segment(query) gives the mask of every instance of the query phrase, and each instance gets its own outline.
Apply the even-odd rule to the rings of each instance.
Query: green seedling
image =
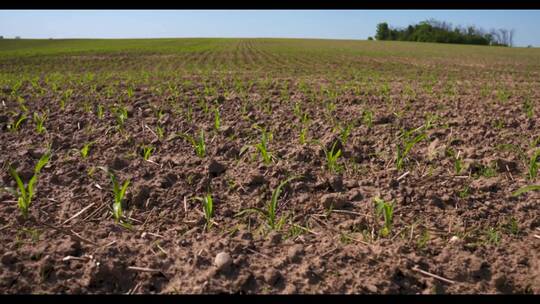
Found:
[[[499,244],[501,240],[501,236],[498,230],[492,227],[490,227],[486,232],[486,239],[487,243],[494,245],[499,245]]]
[[[23,122],[27,119],[27,115],[23,113],[18,118],[11,126],[10,124],[10,129],[14,131],[17,131],[20,127]]]
[[[160,140],[163,139],[163,138],[165,134],[164,128],[158,125],[156,128],[156,134],[158,135],[158,139]]]
[[[352,123],[348,123],[344,128],[341,128],[340,134],[340,138],[343,145],[345,145],[348,139],[353,128],[353,124]]]
[[[216,131],[219,131],[221,124],[220,113],[218,108],[216,107],[214,110],[214,127]]]
[[[89,154],[90,147],[95,143],[93,142],[89,142],[85,144],[84,144],[82,148],[80,150],[80,154],[83,159],[87,158]]]
[[[97,105],[96,114],[99,120],[103,119],[104,115],[104,107],[101,105]]]
[[[384,226],[380,231],[381,236],[385,237],[389,235],[391,232],[392,225],[393,223],[393,219],[394,203],[392,202],[387,202],[377,197],[374,198],[375,203],[376,213],[379,218],[382,214],[382,216],[384,220]]]
[[[370,129],[373,125],[373,112],[370,110],[364,110],[362,114],[362,123],[369,127]]]
[[[323,149],[325,154],[326,162],[327,169],[332,172],[337,173],[341,171],[342,169],[341,165],[339,165],[338,160],[342,153],[341,149],[336,150],[336,146],[338,142],[336,140],[332,146],[331,150],[327,151],[323,146]]]
[[[206,146],[205,141],[204,130],[202,129],[201,128],[200,133],[198,139],[196,139],[188,134],[187,133],[181,134],[179,135],[182,137],[186,140],[190,142],[194,149],[197,156],[201,158],[204,158],[206,154]]]
[[[246,214],[257,213],[264,217],[268,226],[272,230],[279,230],[285,222],[286,218],[283,216],[278,217],[278,200],[284,186],[293,180],[300,178],[298,177],[292,177],[279,184],[279,186],[273,191],[272,195],[271,200],[267,202],[266,210],[261,209],[257,208],[252,208],[246,209],[238,213],[237,216],[240,216]]]
[[[109,173],[112,182],[114,199],[113,206],[113,216],[118,224],[122,221],[123,211],[122,203],[124,199],[127,189],[130,183],[130,180],[125,180],[121,188],[116,177],[113,173]]]
[[[46,130],[44,126],[44,123],[46,119],[46,114],[44,114],[40,115],[39,113],[35,112],[34,111],[33,118],[33,119],[36,124],[36,132],[39,134],[43,133]]]
[[[15,180],[19,191],[17,194],[18,200],[18,206],[21,211],[22,215],[26,218],[28,217],[29,208],[31,204],[32,199],[35,195],[35,186],[37,182],[38,175],[41,170],[48,162],[51,155],[49,151],[40,158],[34,169],[34,173],[26,186],[24,184],[16,170],[11,167],[9,169],[10,173]]]
[[[463,189],[458,192],[458,196],[462,199],[464,199],[468,197],[470,193],[470,188],[469,186],[465,186]]]
[[[528,176],[530,180],[532,180],[536,179],[538,171],[538,162],[540,155],[540,150],[536,150],[533,154],[529,161],[528,172]]]
[[[124,126],[125,122],[126,121],[128,117],[128,113],[126,108],[122,106],[118,107],[117,107],[115,111],[116,119],[117,123],[120,128]]]
[[[306,143],[307,139],[307,135],[308,129],[307,127],[302,127],[304,128],[301,128],[299,136],[299,141],[302,145]]]
[[[155,149],[153,146],[142,146],[143,158],[143,159],[147,161],[150,157]]]
[[[400,172],[403,168],[405,159],[408,155],[413,147],[418,143],[423,140],[427,137],[426,133],[420,134],[413,138],[413,134],[414,130],[403,132],[403,137],[401,141],[397,146],[396,159],[396,167]]]
[[[526,114],[526,116],[530,119],[532,119],[534,115],[534,105],[530,100],[528,97],[524,102],[523,105],[523,109]]]
[[[208,193],[203,197],[197,197],[194,199],[201,201],[203,204],[203,209],[206,221],[206,225],[207,229],[210,229],[212,225],[213,221],[212,220],[214,213],[214,207],[212,195]]]
[[[271,133],[266,131],[266,129],[260,128],[261,130],[261,137],[260,142],[255,145],[255,148],[259,151],[260,155],[262,158],[265,165],[269,165],[272,161],[273,157],[271,152],[269,152],[268,147],[268,143],[271,138],[272,138],[272,134]]]
[[[533,191],[539,191],[540,189],[540,185],[527,185],[529,186],[525,186],[512,193],[512,196],[516,197],[528,192]]]

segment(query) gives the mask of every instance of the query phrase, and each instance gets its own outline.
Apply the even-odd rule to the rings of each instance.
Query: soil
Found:
[[[15,133],[7,128],[14,119],[8,113],[19,106],[7,87],[2,93],[0,175],[2,187],[16,187],[7,169],[12,163],[26,183],[49,142],[53,158],[40,174],[28,219],[21,217],[14,194],[0,191],[0,292],[4,294],[21,293],[247,293],[361,293],[396,294],[465,293],[540,293],[540,192],[534,190],[516,198],[511,193],[527,184],[527,162],[516,153],[500,148],[502,144],[514,144],[531,153],[524,140],[538,138],[539,114],[530,119],[522,112],[522,98],[512,94],[504,104],[497,102],[496,93],[480,98],[476,86],[468,86],[453,97],[422,93],[419,82],[412,85],[419,95],[406,99],[402,93],[405,85],[396,75],[387,98],[374,93],[344,92],[334,99],[336,108],[328,114],[324,96],[316,104],[303,92],[299,79],[292,77],[275,78],[268,89],[259,84],[248,89],[247,98],[222,91],[207,97],[210,107],[217,103],[221,118],[219,132],[214,129],[214,111],[205,112],[195,92],[205,87],[194,75],[189,86],[181,87],[182,101],[165,93],[159,96],[146,85],[135,85],[134,96],[125,98],[129,117],[119,130],[111,107],[122,93],[108,99],[83,86],[70,99],[63,111],[58,106],[58,96],[49,91],[37,97],[29,83],[20,89],[31,111],[49,111],[43,134],[37,134],[30,116]],[[424,125],[426,112],[440,116],[426,132],[427,138],[413,147],[401,171],[396,170],[395,153],[401,129],[413,130]],[[269,229],[264,218],[256,213],[238,215],[243,209],[265,208],[275,188],[289,176],[301,176],[286,185],[278,201],[278,215],[287,217],[281,229]],[[120,181],[131,180],[124,203],[127,228],[115,222],[111,214],[113,198],[109,176],[100,167],[113,171]],[[274,157],[271,164],[264,164],[254,146],[262,134],[252,124],[264,125],[273,135],[268,146]],[[390,235],[382,236],[383,218],[375,212],[375,197],[395,203]],[[206,157],[198,158],[189,142],[175,133],[184,131],[196,137],[202,128],[206,135]],[[339,162],[344,168],[338,173],[327,170],[324,151],[337,141],[342,152]],[[292,109],[297,102],[311,119],[306,144],[298,142],[301,122]],[[201,202],[194,199],[210,192],[214,200],[213,225],[207,226]],[[342,141],[334,122],[355,122],[347,141]],[[459,151],[463,169],[457,174],[447,149]],[[192,121],[188,119],[184,107],[179,113],[171,104],[192,104]],[[141,145],[154,145],[155,151],[147,162],[142,156]],[[79,151],[84,144],[93,141],[87,158],[82,158]],[[373,111],[372,126],[361,120],[366,109]],[[95,113],[96,101],[106,106],[102,120]],[[280,92],[286,83],[291,96],[285,101]],[[165,136],[160,139],[156,133],[156,125],[164,126]],[[118,93],[126,91],[122,82],[112,85]],[[434,86],[435,93],[444,91],[443,81]],[[92,102],[91,112],[85,111],[83,103]],[[312,84],[318,86],[325,83],[314,76]],[[246,112],[242,114],[243,101],[249,100]],[[535,90],[531,98],[538,100],[540,91]],[[494,127],[500,117],[505,126]],[[158,119],[156,110],[161,108],[163,116]],[[478,83],[489,80],[478,76]]]

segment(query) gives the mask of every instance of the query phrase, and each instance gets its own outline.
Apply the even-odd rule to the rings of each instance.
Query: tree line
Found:
[[[464,27],[459,26],[455,27],[449,23],[430,19],[414,25],[410,25],[404,28],[392,28],[385,22],[377,24],[375,39],[380,40],[414,41],[419,42],[453,43],[462,44],[491,45],[500,46],[512,46],[513,42],[514,30],[500,29],[493,29],[488,32],[474,26]]]

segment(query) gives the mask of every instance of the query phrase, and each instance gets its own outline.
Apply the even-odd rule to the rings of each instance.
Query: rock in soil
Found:
[[[221,252],[216,255],[214,262],[215,267],[216,266],[218,271],[225,271],[229,270],[229,269],[232,264],[232,257],[226,252]]]

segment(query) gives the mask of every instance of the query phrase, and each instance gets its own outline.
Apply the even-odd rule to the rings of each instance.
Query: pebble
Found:
[[[215,258],[214,263],[218,270],[219,271],[223,270],[226,271],[232,264],[232,257],[226,252],[221,252],[217,254]]]

